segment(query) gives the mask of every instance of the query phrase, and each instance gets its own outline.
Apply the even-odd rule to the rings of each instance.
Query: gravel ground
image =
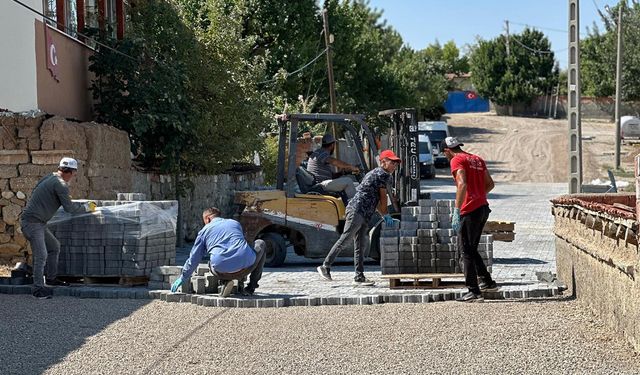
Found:
[[[454,302],[423,304],[392,304],[373,306],[337,306],[247,310],[239,309],[207,308],[189,304],[170,304],[158,301],[72,299],[63,297],[42,301],[23,296],[0,295],[0,354],[0,374],[95,374],[217,373],[232,374],[249,373],[272,374],[362,373],[391,374],[419,373],[426,374],[640,374],[640,359],[621,338],[616,338],[576,301],[504,302],[489,302],[482,304],[462,304]]]
[[[11,269],[14,267],[7,264],[0,264],[0,277],[4,277],[12,275],[11,274]]]

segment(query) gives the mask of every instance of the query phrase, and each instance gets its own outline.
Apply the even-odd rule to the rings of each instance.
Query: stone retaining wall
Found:
[[[28,243],[20,231],[19,218],[35,185],[43,176],[56,170],[60,159],[64,156],[74,157],[79,163],[79,170],[70,185],[71,196],[75,199],[114,200],[118,192],[144,192],[149,200],[175,199],[175,181],[169,176],[141,172],[132,169],[129,137],[127,133],[110,126],[93,122],[80,123],[57,117],[49,117],[42,112],[20,113],[1,112],[0,117],[0,205],[0,263],[13,263],[23,260],[23,254],[30,251]],[[194,239],[202,223],[201,214],[203,209],[210,206],[218,206],[226,216],[232,215],[233,190],[253,189],[263,183],[262,172],[225,174],[216,176],[200,176],[193,179],[194,187],[186,196],[180,199],[184,238]]]
[[[635,209],[635,196],[627,194],[605,194],[588,196],[579,194],[554,198],[552,212],[555,218],[554,232],[556,236],[556,257],[558,278],[564,282],[573,295],[583,301],[604,321],[623,336],[632,344],[636,351],[640,351],[640,284],[636,277],[640,261],[638,242],[638,221],[628,208]],[[633,206],[622,202],[629,203],[633,202]]]
[[[48,118],[42,112],[23,113],[24,114],[0,113],[0,187],[2,194],[0,201],[0,261],[11,262],[22,260],[23,252],[29,250],[28,244],[21,232],[19,218],[33,189],[40,178],[56,170],[60,159],[64,156],[75,157],[79,163],[79,170],[71,184],[70,191],[73,198],[114,198],[116,192],[129,190],[131,185],[129,140],[127,133],[106,125],[94,123],[79,123],[71,122],[59,117]]]

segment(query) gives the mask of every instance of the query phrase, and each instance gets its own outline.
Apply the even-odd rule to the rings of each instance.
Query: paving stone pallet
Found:
[[[460,261],[461,255],[460,245],[456,234],[451,228],[451,217],[454,207],[454,200],[444,200],[421,199],[418,206],[401,208],[401,221],[388,226],[383,223],[380,240],[381,258],[381,269],[383,275],[405,274],[444,273],[461,273],[463,269]],[[482,235],[478,250],[491,273],[493,263],[493,237],[489,235]]]
[[[50,223],[49,228],[60,242],[61,248],[58,273],[61,276],[91,276],[95,277],[106,276],[128,277],[141,276],[148,276],[155,267],[175,264],[177,201],[104,201],[96,201],[98,208],[97,212],[75,215],[59,210]]]

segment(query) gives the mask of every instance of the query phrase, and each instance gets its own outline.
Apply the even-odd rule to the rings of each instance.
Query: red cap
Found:
[[[380,159],[381,160],[387,158],[393,161],[397,162],[401,162],[401,159],[398,157],[396,155],[392,150],[385,150],[381,152],[379,157]]]

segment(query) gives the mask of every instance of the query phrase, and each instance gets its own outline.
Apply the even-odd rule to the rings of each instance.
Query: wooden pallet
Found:
[[[464,279],[464,274],[458,273],[428,273],[426,274],[406,274],[382,275],[381,277],[389,280],[390,289],[437,289],[457,287],[465,287],[464,281],[460,281],[459,279]],[[442,280],[444,279],[458,279],[456,280]],[[429,278],[429,282],[425,280]]]
[[[515,222],[507,221],[487,221],[483,229],[484,232],[513,232],[515,229]]]
[[[107,285],[111,286],[116,285],[128,286],[147,285],[149,278],[148,276],[122,276],[112,275],[114,276],[106,275],[98,275],[94,276],[60,276],[61,279],[73,283],[83,283],[87,285],[92,285],[96,286],[103,285]]]

